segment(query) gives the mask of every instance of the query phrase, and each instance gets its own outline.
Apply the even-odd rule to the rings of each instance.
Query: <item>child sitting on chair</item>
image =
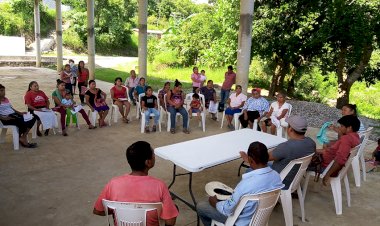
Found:
[[[146,89],[145,95],[141,99],[141,103],[142,111],[144,112],[145,116],[145,132],[148,133],[150,132],[149,127],[150,118],[150,114],[154,113],[154,124],[152,130],[152,132],[156,132],[157,124],[158,126],[160,115],[160,111],[159,113],[158,108],[157,97],[153,95],[153,90],[149,85]]]
[[[76,113],[73,108],[74,108],[75,103],[76,102],[72,100],[72,96],[70,92],[66,92],[64,99],[62,99],[61,103],[63,104],[66,109],[66,127],[68,127],[70,123],[70,118],[72,118],[73,124],[77,125],[77,120]]]
[[[201,103],[199,97],[200,96],[196,93],[195,92],[192,96],[192,100],[190,104],[189,115],[191,119],[192,117],[192,113],[197,113],[197,116],[199,121],[201,120],[200,115],[201,111],[202,113],[202,108]]]

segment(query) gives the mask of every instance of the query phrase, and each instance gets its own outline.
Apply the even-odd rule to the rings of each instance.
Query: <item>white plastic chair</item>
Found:
[[[233,214],[229,216],[224,224],[216,221],[212,219],[211,226],[233,226],[244,208],[248,201],[256,201],[258,205],[255,212],[252,217],[249,226],[263,226],[267,225],[268,221],[273,209],[277,202],[280,194],[281,188],[253,195],[246,195],[241,198]]]
[[[119,108],[118,106],[112,103],[111,108],[110,121],[112,121],[113,120],[115,124],[117,123],[119,118],[120,118],[121,114],[120,116]],[[126,95],[129,103],[132,103],[130,98],[129,95],[129,89],[130,88],[126,87]],[[132,121],[132,117],[131,116],[129,120]]]
[[[141,116],[141,133],[144,133],[144,130],[146,122],[144,110],[143,110],[141,105],[140,104],[141,110],[140,108]],[[159,121],[158,128],[159,126],[159,132],[161,132],[161,121],[162,119],[161,112],[160,112]],[[145,97],[145,94],[140,94],[139,97],[139,101],[141,104],[141,100],[144,95]],[[160,105],[158,98],[157,101],[158,108],[159,112],[161,108]],[[150,117],[154,117],[156,116],[152,113],[151,112]],[[153,93],[153,95],[157,97],[158,96],[157,93]]]
[[[115,215],[116,217],[117,225],[120,226],[146,226],[147,218],[147,213],[156,209],[139,209],[127,208],[119,207],[115,209],[116,211]]]
[[[235,117],[233,118],[235,130],[237,130],[241,127],[240,126],[239,116],[243,114],[243,112],[239,112],[241,113],[235,113],[233,116]],[[225,116],[225,111],[224,109],[221,123],[221,127],[219,128],[223,128],[223,127]]]
[[[93,126],[96,126],[96,121],[98,113],[95,109],[93,112],[90,110],[88,110],[88,114],[90,121]],[[108,125],[111,126],[111,117],[109,117],[108,120]]]
[[[205,104],[205,99],[203,94],[198,94],[200,98],[199,98],[201,103],[202,111],[200,114],[201,118],[201,123],[203,131],[204,133],[205,131],[205,120],[206,116],[205,111],[206,113]],[[190,94],[186,94],[185,102],[186,106],[186,107],[187,112],[190,108],[190,106],[192,99],[193,93],[188,93]],[[197,113],[192,113],[192,116],[197,116]],[[188,121],[188,128],[190,123],[190,118]]]
[[[170,116],[170,112],[164,109],[162,109],[166,112],[167,118],[167,132],[170,132],[171,123]],[[164,100],[165,106],[167,106],[167,102],[166,100],[167,94],[164,95]],[[177,111],[176,116],[180,116],[182,115],[178,112]]]
[[[103,199],[102,201],[107,219],[107,225],[112,225],[110,222],[110,218],[109,216],[108,209],[110,209],[114,211],[116,210],[116,215],[117,221],[122,220],[123,222],[130,221],[130,220],[135,221],[134,219],[126,218],[132,214],[136,215],[134,216],[135,218],[138,213],[141,217],[143,212],[144,214],[143,218],[145,219],[147,210],[148,211],[155,210],[157,210],[157,214],[159,223],[160,226],[164,226],[165,224],[164,220],[160,219],[161,214],[162,210],[162,204],[161,202],[155,203],[141,203],[127,202],[123,202],[111,201]],[[140,226],[140,225],[145,225],[145,222],[141,224],[140,220],[138,220],[142,218],[138,218],[136,224],[125,224],[128,225],[134,226],[136,225]],[[136,211],[130,212],[128,211],[132,209],[135,210],[144,210],[142,211]],[[111,217],[111,221],[112,223],[112,219]],[[120,226],[120,224],[117,225]]]
[[[336,214],[341,216],[342,212],[342,199],[341,180],[344,180],[347,198],[347,204],[349,208],[351,206],[351,202],[350,189],[347,174],[347,172],[350,167],[351,163],[353,159],[356,155],[360,147],[360,145],[357,146],[351,149],[349,158],[348,159],[344,166],[339,172],[337,177],[331,177],[330,179],[330,183],[333,195],[335,206]],[[305,181],[303,185],[303,198],[305,199],[308,184],[310,176],[315,176],[315,172],[313,171],[309,171],[306,175]],[[324,177],[335,161],[333,160],[327,167],[320,176],[321,180]]]
[[[360,135],[365,137],[361,143],[361,144],[356,156],[353,158],[352,162],[352,166],[355,183],[356,187],[360,187],[361,185],[361,181],[360,170],[362,170],[363,180],[364,181],[366,181],[366,168],[364,156],[364,148],[365,148],[368,141],[370,135],[373,129],[373,127],[369,127],[365,132]]]
[[[0,120],[0,128],[2,129],[0,137],[0,143],[4,143],[8,127],[10,129],[12,129],[13,141],[14,150],[19,150],[19,132],[17,126],[13,125],[4,125]]]
[[[293,215],[292,200],[291,193],[297,191],[301,211],[302,221],[305,222],[304,200],[300,184],[302,179],[311,160],[314,153],[310,154],[310,155],[300,158],[293,160],[281,171],[280,176],[283,181],[295,165],[300,165],[298,171],[293,180],[289,186],[287,190],[281,190],[280,197],[284,215],[286,226],[293,226]]]
[[[280,124],[281,123],[280,127],[278,127],[276,132],[277,136],[282,137],[283,137],[284,134],[285,136],[285,138],[288,139],[288,134],[286,132],[287,126],[288,128],[288,123],[283,120],[280,120]],[[289,109],[287,115],[287,117],[290,117],[292,110],[292,106],[293,105],[289,104]]]

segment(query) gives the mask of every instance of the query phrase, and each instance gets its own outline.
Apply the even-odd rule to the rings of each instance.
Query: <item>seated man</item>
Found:
[[[260,118],[268,112],[269,108],[269,104],[267,100],[260,95],[261,89],[257,88],[253,88],[255,89],[252,89],[252,95],[245,103],[242,109],[243,113],[239,118],[240,122],[241,123],[243,128],[245,128],[249,125],[250,128],[252,128],[254,120],[257,119],[260,121]],[[260,127],[258,123],[257,129],[260,131]]]
[[[279,174],[266,165],[269,157],[267,147],[263,144],[259,142],[254,142],[249,145],[247,159],[252,171],[247,173],[243,174],[242,179],[235,188],[231,197],[224,201],[219,201],[215,196],[209,197],[208,202],[200,202],[197,206],[197,212],[201,220],[205,226],[211,225],[212,218],[213,219],[223,223],[227,220],[228,216],[232,215],[241,197],[248,194],[255,194],[283,187],[280,176]],[[244,226],[248,225],[257,207],[257,202],[248,202],[235,223],[236,226]]]
[[[148,171],[155,166],[155,155],[150,144],[144,141],[138,141],[128,147],[126,154],[128,162],[132,170],[131,174],[126,174],[112,179],[105,187],[98,198],[94,206],[93,213],[98,215],[105,216],[104,208],[102,204],[102,199],[113,201],[149,203],[162,202],[162,210],[160,218],[165,220],[165,225],[175,225],[176,219],[178,215],[178,211],[172,200],[167,187],[164,182],[148,175]],[[158,217],[148,216],[147,225],[158,225],[157,218]]]
[[[269,153],[269,161],[273,161],[271,168],[280,173],[292,160],[304,157],[316,152],[316,143],[310,138],[305,136],[307,129],[307,122],[305,118],[297,115],[295,115],[288,118],[287,122],[289,125],[287,129],[289,140],[285,142],[278,145],[274,150]],[[293,168],[283,182],[285,184],[286,188],[290,185],[298,170],[299,166]],[[247,157],[245,153],[241,152],[241,156],[246,163],[247,161]]]
[[[345,164],[350,154],[351,149],[360,144],[360,140],[359,136],[357,132],[360,127],[360,122],[357,116],[351,115],[346,115],[339,119],[338,122],[340,125],[339,129],[339,133],[343,135],[335,142],[326,147],[323,149],[318,149],[316,152],[322,154],[322,158],[323,160],[322,165],[322,169],[325,169],[331,162],[331,161],[335,160],[333,164],[323,179],[323,184],[326,185],[330,178],[336,176],[340,170]]]

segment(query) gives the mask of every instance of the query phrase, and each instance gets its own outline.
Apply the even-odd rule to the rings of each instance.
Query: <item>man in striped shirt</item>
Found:
[[[239,117],[240,123],[241,123],[243,128],[245,128],[249,125],[250,128],[252,128],[254,120],[257,119],[260,121],[260,118],[264,115],[269,111],[269,104],[267,100],[260,95],[261,89],[259,88],[255,88],[253,89],[252,90],[252,95],[245,103],[242,109],[243,114]],[[260,132],[260,128],[258,123],[258,129]]]

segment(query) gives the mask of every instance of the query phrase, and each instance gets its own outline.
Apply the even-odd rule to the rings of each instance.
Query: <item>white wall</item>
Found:
[[[24,56],[25,54],[25,37],[5,36],[0,36],[0,56]]]

